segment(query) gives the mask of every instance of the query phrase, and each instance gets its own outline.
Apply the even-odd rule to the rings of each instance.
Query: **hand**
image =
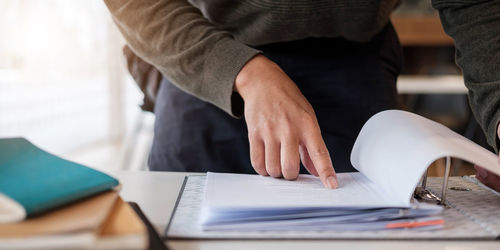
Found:
[[[476,170],[476,177],[479,181],[498,192],[500,192],[500,176],[497,175],[483,168],[478,166],[473,166]]]
[[[336,174],[333,168],[330,156],[322,137],[320,129],[313,108],[300,91],[294,82],[283,72],[279,66],[262,55],[258,55],[252,59],[245,65],[237,76],[235,82],[235,89],[242,97],[245,103],[244,113],[248,129],[248,134],[250,146],[251,163],[256,172],[263,176],[282,177],[288,180],[293,180],[297,178],[300,170],[300,159],[306,168],[312,175],[319,176],[325,187],[332,189],[337,188],[338,184]]]
[[[483,168],[478,166],[473,166],[476,170],[476,178],[484,184],[498,192],[500,192],[500,176],[497,175]],[[500,125],[497,129],[497,135],[500,139]],[[500,160],[500,154],[499,156],[499,162]]]

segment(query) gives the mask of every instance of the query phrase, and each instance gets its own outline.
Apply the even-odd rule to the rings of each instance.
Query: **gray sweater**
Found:
[[[392,12],[398,4],[398,0],[192,0],[105,0],[115,22],[130,46],[138,55],[156,67],[176,85],[185,91],[215,105],[236,117],[242,116],[243,103],[233,91],[235,77],[246,62],[260,52],[251,46],[283,41],[289,41],[312,37],[341,37],[354,41],[368,41],[386,25]],[[457,64],[462,68],[473,112],[486,134],[490,144],[498,150],[496,130],[500,117],[500,0],[433,0],[433,7],[439,10],[443,26],[446,32],[455,39]]]

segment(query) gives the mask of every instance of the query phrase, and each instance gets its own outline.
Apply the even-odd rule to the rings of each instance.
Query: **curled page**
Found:
[[[401,202],[409,201],[411,196],[421,177],[431,163],[440,158],[448,156],[462,159],[483,167],[490,171],[500,175],[500,165],[498,161],[498,156],[440,124],[415,114],[398,110],[388,110],[376,114],[365,123],[354,145],[351,155],[351,162],[356,169],[381,188],[391,197]]]

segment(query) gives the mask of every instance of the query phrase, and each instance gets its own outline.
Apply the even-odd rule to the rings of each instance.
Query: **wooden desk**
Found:
[[[418,249],[424,249],[428,250],[439,249],[500,249],[500,242],[489,241],[485,242],[481,241],[401,241],[345,240],[302,240],[298,241],[260,240],[244,240],[240,241],[230,240],[225,241],[217,240],[205,241],[207,240],[183,241],[176,240],[168,242],[169,247],[174,250],[187,249],[200,249],[207,250],[212,249],[216,250],[233,249],[243,250],[248,249],[270,250],[283,249],[288,249],[292,250],[297,249],[371,249],[403,249],[407,250]],[[138,171],[111,171],[110,174],[119,179],[122,185],[121,195],[125,200],[137,202],[146,215],[157,228],[161,235],[163,233],[171,214],[184,178],[188,173],[158,172]]]

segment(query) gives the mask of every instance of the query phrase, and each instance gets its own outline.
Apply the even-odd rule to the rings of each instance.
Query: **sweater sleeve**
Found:
[[[433,7],[439,10],[441,20],[444,30],[448,34],[455,40],[456,54],[456,62],[463,72],[465,84],[469,91],[469,99],[473,114],[485,133],[489,144],[498,152],[499,146],[499,142],[497,134],[497,128],[500,121],[500,1],[496,0],[432,0]]]
[[[200,11],[185,0],[104,0],[112,15],[113,19],[127,42],[134,52],[146,61],[154,66],[174,84],[185,91],[203,100],[213,104],[236,117],[242,116],[243,102],[237,93],[233,92],[234,81],[237,75],[246,62],[260,52],[235,40],[229,32],[221,30],[204,18]]]

